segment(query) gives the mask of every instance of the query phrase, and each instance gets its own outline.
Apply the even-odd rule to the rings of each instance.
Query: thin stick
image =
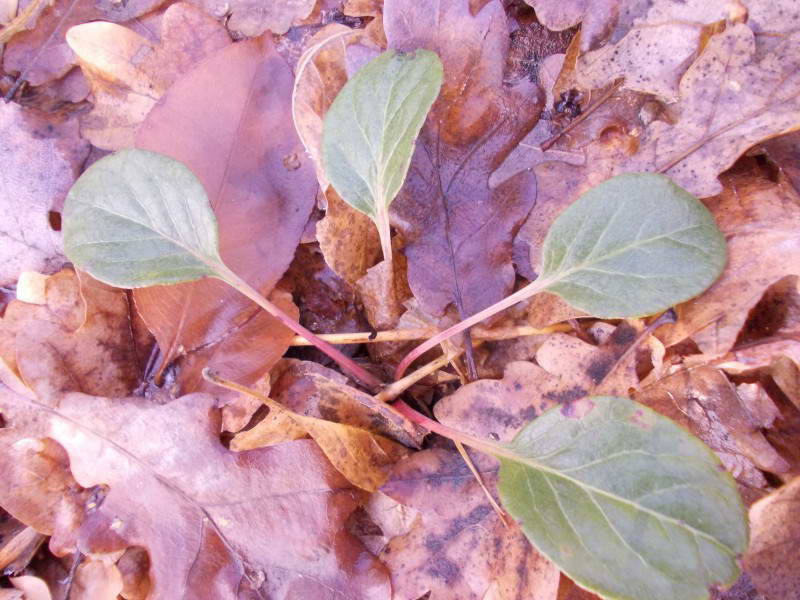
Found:
[[[436,335],[417,347],[404,357],[395,372],[395,380],[402,378],[409,365],[417,358],[429,350],[437,346],[447,339],[510,307],[547,287],[552,282],[538,279],[497,303],[445,330]]]
[[[389,330],[380,332],[362,332],[327,334],[317,334],[318,338],[333,344],[353,344],[423,340],[427,339],[443,331],[437,328],[425,328]],[[530,326],[518,326],[488,329],[476,326],[472,331],[472,337],[477,340],[484,341],[495,341],[571,330],[569,324],[558,324],[542,328],[537,328]],[[303,337],[297,336],[290,341],[290,346],[308,346],[312,344]]]
[[[380,402],[390,402],[398,397],[414,384],[445,366],[454,358],[464,351],[451,354],[446,354],[441,356],[399,380],[385,387],[381,392],[373,397]]]
[[[287,327],[304,338],[336,362],[340,367],[348,372],[370,388],[379,388],[383,383],[376,377],[327,342],[318,337],[260,294],[245,281],[223,264],[215,265],[217,276],[257,304]]]
[[[466,451],[466,449],[461,442],[455,441],[454,443],[459,453],[475,479],[482,489],[488,501],[498,516],[503,525],[507,528],[508,524],[505,513],[486,487],[480,474]]]

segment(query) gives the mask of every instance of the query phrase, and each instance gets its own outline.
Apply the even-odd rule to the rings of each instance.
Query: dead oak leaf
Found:
[[[177,597],[236,599],[245,590],[268,597],[321,597],[334,593],[349,598],[385,599],[389,594],[387,571],[344,527],[344,521],[364,498],[335,471],[312,441],[302,440],[238,454],[226,450],[218,440],[219,414],[210,395],[187,395],[163,406],[149,404],[141,398],[112,399],[68,393],[53,407],[16,397],[30,411],[42,412],[47,417],[48,435],[66,449],[74,478],[84,487],[107,486],[107,494],[86,515],[78,532],[78,549],[85,554],[118,551],[133,545],[145,548],[150,556],[151,599],[165,600]]]
[[[711,38],[700,56],[685,73],[680,84],[680,116],[674,127],[662,121],[654,121],[647,130],[638,152],[621,168],[625,171],[654,170],[665,173],[677,183],[699,197],[708,197],[719,193],[723,189],[716,176],[733,164],[742,153],[755,143],[800,128],[800,33],[791,35],[774,51],[759,61],[755,60],[755,39],[752,30],[744,24],[732,26]]]
[[[10,303],[0,321],[0,360],[3,364],[2,381],[20,391],[16,379],[45,402],[59,394],[70,391],[117,396],[128,395],[138,384],[146,357],[146,349],[140,346],[131,328],[131,306],[126,291],[105,285],[84,274],[79,277],[72,269],[66,269],[44,280],[45,291],[43,304],[37,305],[15,300]]]
[[[392,206],[391,218],[405,238],[409,285],[425,311],[439,317],[452,302],[463,318],[506,297],[515,279],[511,259],[511,240],[532,206],[535,180],[525,172],[490,190],[489,175],[533,126],[541,109],[542,97],[535,85],[525,82],[511,88],[503,86],[503,70],[508,44],[508,28],[502,3],[492,0],[473,16],[469,0],[442,0],[432,8],[405,0],[387,0],[384,6],[384,25],[390,48],[408,52],[421,47],[437,52],[444,65],[444,81],[439,98],[434,104],[419,138],[406,182]]]
[[[205,12],[217,18],[227,17],[227,28],[239,37],[256,37],[268,30],[276,35],[281,35],[287,32],[292,25],[294,21],[304,19],[312,13],[316,4],[316,0],[273,0],[266,2],[254,0],[233,0],[229,2],[221,2],[221,0],[194,0]]]
[[[398,464],[389,480],[381,489],[382,493],[403,505],[417,510],[420,515],[409,533],[392,538],[379,555],[391,572],[394,600],[415,600],[430,592],[432,598],[443,600],[476,600],[488,597],[508,599],[554,600],[558,586],[559,570],[534,549],[517,525],[512,520],[505,526],[490,505],[482,489],[460,455],[444,449],[432,449],[416,453]],[[485,483],[495,486],[498,467],[496,459],[473,454],[473,460]]]
[[[161,41],[157,44],[126,27],[106,22],[92,22],[72,27],[67,34],[67,42],[77,56],[80,65],[91,84],[94,108],[81,119],[81,133],[96,146],[108,150],[117,150],[133,146],[135,131],[168,87],[190,67],[207,56],[231,43],[225,29],[203,12],[187,3],[177,3],[167,8],[162,21]]]
[[[788,185],[773,182],[765,175],[751,169],[744,169],[724,176],[725,188],[723,193],[706,202],[728,242],[728,262],[720,278],[701,296],[677,307],[678,321],[659,330],[659,336],[668,347],[690,337],[704,353],[712,357],[724,355],[732,349],[753,308],[760,302],[765,291],[773,284],[789,275],[800,275],[800,239],[797,234],[800,223],[800,196]]]
[[[58,212],[89,151],[89,144],[79,138],[76,121],[66,121],[52,117],[48,118],[38,112],[22,108],[14,103],[0,103],[0,137],[3,141],[0,151],[0,159],[3,165],[0,181],[0,211],[3,216],[0,226],[0,285],[6,286],[14,284],[22,271],[31,270],[50,273],[60,268],[66,261],[62,254],[60,234],[52,228],[50,222],[50,211]]]

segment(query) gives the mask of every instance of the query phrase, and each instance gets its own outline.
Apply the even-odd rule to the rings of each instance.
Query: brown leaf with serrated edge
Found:
[[[155,43],[126,27],[109,22],[92,22],[72,27],[67,34],[67,40],[91,85],[94,105],[92,111],[81,117],[81,132],[94,145],[105,150],[118,150],[133,146],[136,130],[159,99],[174,81],[201,60],[232,43],[223,26],[188,3],[175,3],[167,9],[161,23],[161,42]]]
[[[28,411],[45,411],[49,436],[66,448],[74,478],[83,486],[107,485],[107,494],[86,516],[78,532],[79,547],[83,553],[106,553],[141,545],[150,555],[151,600],[165,600],[179,597],[233,599],[246,591],[266,597],[314,598],[333,593],[343,597],[383,600],[390,594],[386,569],[344,529],[344,521],[365,496],[353,488],[334,470],[313,441],[302,440],[242,453],[229,452],[218,440],[219,415],[210,396],[195,393],[159,407],[140,398],[111,399],[68,393],[52,409],[33,401],[16,398]]]
[[[624,86],[628,89],[658,96],[667,101],[674,101],[678,94],[678,83],[688,64],[700,48],[705,27],[727,19],[741,18],[747,12],[738,0],[729,0],[709,3],[704,0],[689,0],[685,2],[657,1],[650,3],[636,3],[627,10],[628,14],[621,16],[618,29],[611,35],[614,42],[605,45],[580,57],[576,67],[577,78],[582,87],[589,89],[601,88],[621,77],[625,79]]]
[[[657,120],[651,124],[643,137],[639,152],[620,168],[626,171],[656,171],[664,173],[696,196],[705,197],[720,193],[722,186],[716,177],[734,163],[736,159],[755,143],[800,128],[800,33],[790,36],[776,50],[759,61],[754,58],[755,42],[753,31],[744,24],[735,25],[712,37],[700,56],[680,80],[680,117],[674,126]]]
[[[745,568],[759,591],[769,598],[788,600],[797,600],[800,596],[800,477],[795,477],[792,481],[756,503],[750,508],[749,515],[751,526],[751,543],[743,560]]]
[[[721,356],[731,349],[745,324],[750,310],[758,304],[767,288],[787,275],[800,274],[800,236],[796,235],[800,227],[800,195],[786,184],[775,183],[750,165],[723,177],[725,188],[722,194],[706,201],[727,241],[728,261],[720,278],[702,295],[676,307],[679,319],[674,325],[668,325],[658,331],[658,336],[668,346],[690,337],[704,353],[712,357]]]
[[[510,89],[503,85],[503,68],[508,45],[508,28],[502,3],[492,0],[473,16],[468,0],[442,0],[433,8],[404,0],[386,0],[384,7],[384,25],[390,48],[408,52],[422,47],[437,52],[444,65],[444,83],[419,138],[405,184],[391,207],[392,222],[404,235],[410,287],[426,312],[439,316],[453,303],[463,318],[505,297],[515,281],[511,257],[511,240],[532,206],[536,181],[525,172],[490,190],[488,176],[535,123],[541,109],[542,97],[535,85],[525,81]]]
[[[103,18],[102,14],[96,7],[94,2],[76,2],[72,0],[56,0],[44,10],[37,20],[36,25],[29,30],[18,33],[7,43],[3,56],[3,67],[6,72],[24,72],[26,81],[33,86],[39,86],[65,76],[76,63],[76,57],[66,42],[65,35],[68,29],[72,26]]]
[[[3,102],[0,106],[0,137],[3,141],[0,151],[0,159],[3,165],[3,175],[0,181],[0,207],[3,217],[0,227],[0,285],[6,286],[14,284],[23,270],[54,272],[65,263],[60,236],[50,225],[50,211],[59,212],[65,197],[89,151],[89,144],[79,138],[76,122],[45,116],[35,111],[25,109],[15,104]]]
[[[766,440],[761,432],[761,426],[745,407],[732,385],[721,371],[710,367],[700,367],[692,369],[685,369],[663,378],[644,389],[635,396],[637,400],[688,428],[718,454],[723,463],[744,487],[761,488],[768,486],[766,480],[759,469],[781,474],[789,470],[789,465]],[[746,497],[753,499],[752,494],[746,493]]]
[[[0,359],[8,369],[1,379],[8,385],[14,385],[8,377],[17,377],[43,401],[67,391],[77,391],[115,396],[128,395],[137,386],[145,363],[147,349],[138,347],[130,326],[131,308],[127,292],[96,281],[84,273],[80,277],[69,268],[45,279],[45,302],[41,306],[16,300],[10,303],[0,323]]]
[[[268,295],[290,264],[314,203],[317,185],[310,160],[305,158],[289,116],[292,82],[292,72],[276,52],[269,36],[228,46],[179,79],[148,116],[137,134],[137,147],[164,153],[184,162],[202,181],[218,219],[221,254],[227,265],[261,293]],[[183,353],[190,353],[202,346],[239,333],[241,326],[261,309],[222,282],[209,279],[191,283],[136,289],[133,296],[144,320],[155,335],[163,354],[162,368]],[[253,380],[239,380],[246,385],[253,382],[270,366],[266,364]],[[259,351],[256,340],[250,340],[254,352]]]

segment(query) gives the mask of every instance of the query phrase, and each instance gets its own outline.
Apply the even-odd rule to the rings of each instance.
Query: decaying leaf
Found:
[[[779,474],[789,471],[789,465],[767,441],[761,431],[762,425],[746,408],[735,389],[722,372],[711,367],[700,367],[695,369],[680,371],[667,377],[644,389],[636,396],[639,401],[687,427],[715,451],[726,466],[743,485],[753,488],[766,488],[767,482],[761,470]]]
[[[278,35],[286,33],[294,21],[304,19],[314,10],[315,0],[284,0],[264,3],[252,0],[233,0],[233,2],[221,2],[217,0],[195,0],[207,13],[217,18],[227,17],[227,26],[230,31],[239,36],[250,37],[259,36],[268,30],[274,34]]]
[[[96,146],[108,150],[117,150],[133,146],[135,131],[168,87],[193,65],[229,44],[231,40],[222,26],[192,5],[180,2],[168,7],[161,24],[161,41],[157,44],[128,28],[108,22],[94,22],[72,27],[67,34],[67,39],[92,87],[94,109],[82,118],[81,133]]]
[[[656,0],[651,2],[632,3],[627,15],[620,19],[620,25],[612,36],[613,42],[582,56],[577,63],[577,79],[585,89],[601,88],[624,76],[626,88],[659,96],[668,101],[676,100],[679,80],[689,62],[700,48],[701,37],[705,26],[730,18],[740,18],[745,12],[742,5],[737,0],[709,3],[702,0],[690,0],[686,2],[675,2],[671,0]]]
[[[489,503],[474,476],[457,453],[442,449],[434,449],[417,453],[398,464],[381,491],[396,501],[419,512],[418,520],[407,534],[393,538],[379,555],[391,572],[394,598],[412,600],[431,592],[431,597],[446,600],[477,600],[493,593],[498,598],[527,598],[535,600],[553,600],[558,586],[559,571],[529,544],[515,523],[504,525]],[[497,462],[486,456],[472,455],[483,481],[494,486],[497,470]],[[493,422],[489,426],[503,427],[503,423]]]
[[[759,61],[755,56],[755,38],[751,28],[738,23],[711,38],[699,58],[689,68],[680,81],[680,116],[674,127],[659,120],[651,124],[638,152],[622,169],[636,171],[654,169],[665,173],[691,192],[701,197],[709,197],[723,190],[716,176],[726,169],[748,148],[759,141],[797,129],[800,125],[798,114],[800,110],[800,33],[787,37],[779,47]]]
[[[3,167],[0,179],[0,207],[3,217],[0,227],[0,286],[13,284],[24,269],[52,273],[66,263],[62,253],[60,236],[50,224],[51,211],[58,213],[65,197],[89,151],[89,144],[79,138],[76,122],[48,118],[12,103],[0,103],[0,137],[3,141],[0,151]]]
[[[18,378],[44,401],[68,391],[125,396],[137,387],[148,350],[139,346],[131,328],[131,306],[126,292],[100,283],[85,275],[78,276],[73,270],[66,269],[46,279],[44,304],[36,305],[16,300],[9,304],[0,323],[0,357],[4,366],[2,379],[7,385],[14,386],[13,379]]]
[[[758,590],[770,598],[793,600],[800,598],[800,521],[800,478],[796,477],[794,479],[770,495],[760,500],[751,507],[749,515],[752,528],[752,540],[749,548],[743,559],[746,570],[754,582]]]
[[[48,436],[62,444],[68,453],[71,471],[82,487],[107,486],[107,494],[84,519],[78,532],[79,548],[83,553],[119,551],[133,545],[147,549],[151,561],[152,600],[171,599],[177,595],[201,598],[235,598],[243,590],[267,596],[318,597],[333,593],[352,598],[385,599],[389,594],[386,569],[347,532],[342,524],[363,497],[338,475],[312,441],[300,440],[242,454],[229,452],[218,442],[219,414],[207,395],[186,396],[160,407],[140,398],[114,399],[73,394],[62,397],[52,409],[17,396],[16,402],[27,402],[27,410],[46,412]],[[314,547],[313,559],[307,552]]]
[[[390,0],[384,4],[384,25],[390,48],[405,51],[424,48],[437,52],[444,65],[444,84],[419,138],[407,180],[391,210],[392,221],[402,233],[406,243],[409,285],[425,311],[440,316],[452,302],[464,318],[502,299],[510,290],[515,276],[511,262],[511,239],[533,205],[535,180],[528,174],[521,174],[490,190],[489,175],[536,122],[542,104],[534,85],[524,81],[511,89],[502,85],[502,71],[508,43],[506,17],[500,3],[493,0],[472,16],[468,0],[445,0],[432,7],[401,0]],[[445,32],[438,24],[449,23]]]
[[[659,335],[666,345],[674,344],[690,336],[703,352],[712,357],[724,354],[732,348],[753,307],[757,305],[766,289],[775,282],[790,274],[800,274],[800,238],[796,235],[800,222],[800,196],[789,186],[774,183],[756,171],[747,170],[725,177],[724,193],[706,202],[726,237],[728,248],[728,263],[719,280],[700,297],[677,307],[679,319],[676,324],[660,330]]]
[[[137,146],[169,155],[187,164],[203,183],[219,223],[221,257],[228,266],[256,289],[267,296],[290,264],[314,202],[316,184],[311,163],[305,158],[288,114],[292,83],[291,73],[268,37],[228,46],[179,79],[149,115],[137,134]],[[248,333],[242,325],[251,321],[260,309],[220,281],[205,280],[173,286],[140,289],[133,292],[138,308],[158,342],[163,355],[162,369],[182,354],[188,354],[205,345]],[[249,369],[252,380],[240,379],[245,385],[256,380],[271,366],[265,362],[260,369]],[[264,345],[275,343],[266,324],[256,329],[269,335],[262,338]],[[261,352],[255,339],[247,338],[252,352]]]

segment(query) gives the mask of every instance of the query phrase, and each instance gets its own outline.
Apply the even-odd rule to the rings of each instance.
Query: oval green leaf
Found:
[[[529,540],[578,584],[606,598],[638,600],[694,600],[708,597],[710,586],[733,583],[739,575],[737,559],[747,546],[746,513],[734,483],[713,452],[677,424],[628,398],[594,397],[546,412],[520,431],[501,458],[499,492],[504,506],[519,523]]]
[[[63,215],[64,252],[76,267],[111,285],[130,288],[190,281],[215,274],[214,267],[222,262],[219,257],[217,223],[203,186],[192,172],[179,161],[157,153],[135,149],[118,152],[100,159],[85,171],[72,187],[66,200]]]
[[[635,317],[657,313],[702,293],[720,274],[726,261],[726,243],[711,214],[699,200],[664,176],[650,173],[618,175],[589,190],[563,212],[552,225],[544,242],[540,278],[548,282],[545,289],[559,295],[574,307],[591,315],[603,318]]]
[[[408,170],[416,139],[430,109],[440,90],[443,73],[442,63],[434,52],[421,49],[409,55],[390,50],[383,53],[360,69],[343,87],[325,115],[322,136],[322,162],[327,177],[337,192],[348,204],[379,221],[401,188]]]

